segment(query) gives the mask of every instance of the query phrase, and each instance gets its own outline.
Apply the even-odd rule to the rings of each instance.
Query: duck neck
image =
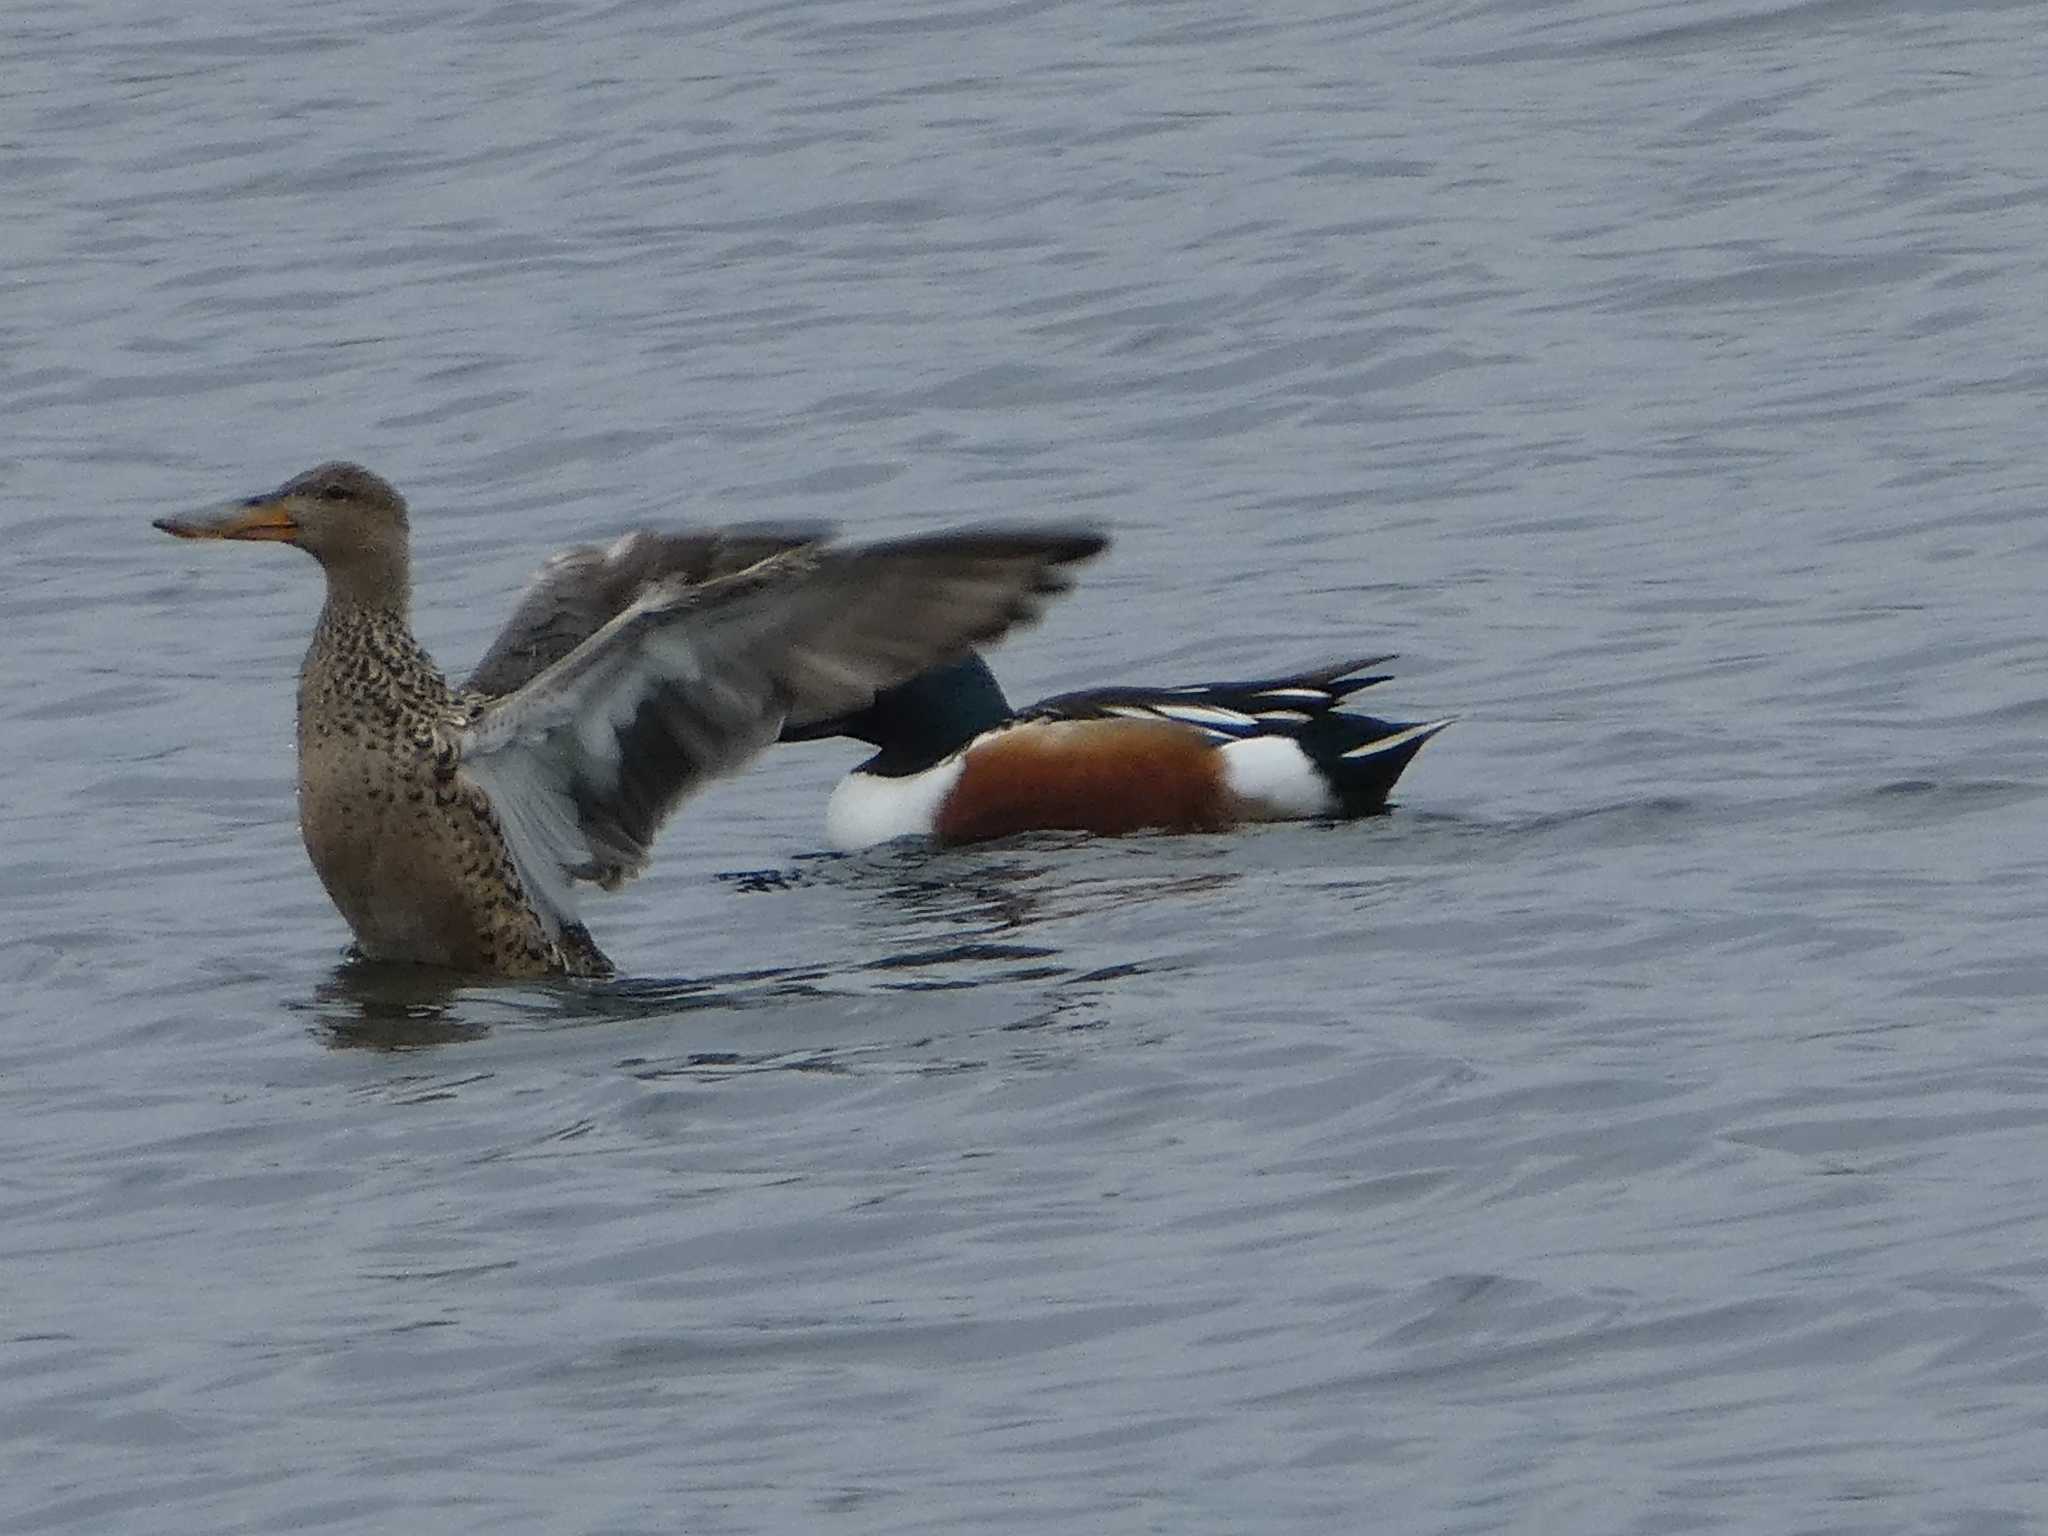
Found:
[[[302,734],[311,719],[336,708],[369,709],[380,715],[400,713],[413,707],[438,708],[450,698],[445,679],[409,630],[406,588],[388,581],[370,583],[330,570],[326,600],[300,673],[300,710]]]
[[[410,622],[410,577],[409,560],[406,551],[373,546],[351,551],[345,556],[323,560],[327,586],[327,609],[348,608],[397,620],[402,625]]]
[[[931,670],[893,688],[882,691],[868,708],[837,723],[837,733],[866,741],[882,750],[860,768],[864,772],[894,777],[919,772],[968,745],[974,738],[1010,719],[1012,711],[998,682],[978,653],[971,653],[960,661]]]

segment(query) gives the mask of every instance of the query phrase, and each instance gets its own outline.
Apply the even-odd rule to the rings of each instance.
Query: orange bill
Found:
[[[269,497],[256,497],[193,515],[159,518],[152,525],[176,537],[191,539],[221,539],[291,541],[298,536],[299,525],[282,503]]]

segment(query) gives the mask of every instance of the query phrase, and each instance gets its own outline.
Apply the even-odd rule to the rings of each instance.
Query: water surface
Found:
[[[2035,319],[2048,308],[2036,7],[1977,3],[1125,6],[226,5],[153,17],[92,0],[0,18],[8,303],[0,312],[6,797],[0,799],[0,1531],[916,1531],[2019,1532],[2041,1521],[2048,1058],[2042,1039],[2042,363]],[[817,858],[824,796],[853,751],[791,748],[690,807],[643,882],[587,913],[631,978],[608,987],[460,987],[353,964],[292,825],[289,683],[319,598],[313,567],[286,550],[172,546],[147,523],[341,454],[371,462],[413,497],[422,638],[459,670],[549,548],[645,522],[821,516],[873,537],[992,517],[1099,521],[1118,541],[1071,598],[996,658],[1012,692],[1249,673],[1349,652],[1401,651],[1385,712],[1461,719],[1412,769],[1395,815],[1346,827]]]

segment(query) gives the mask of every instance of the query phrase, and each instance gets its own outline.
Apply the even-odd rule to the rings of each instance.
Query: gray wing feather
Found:
[[[543,566],[466,684],[467,690],[493,698],[511,694],[570,653],[625,610],[653,584],[669,578],[697,584],[742,570],[772,555],[823,541],[830,532],[824,525],[731,527],[675,533],[634,530],[607,545],[578,546],[554,554]]]
[[[1107,541],[1093,532],[994,531],[951,534],[845,551],[799,547],[695,587],[676,577],[657,581],[570,653],[477,714],[460,741],[462,767],[496,805],[527,884],[561,905],[571,880],[588,878],[611,886],[640,872],[659,826],[688,793],[710,778],[732,772],[774,740],[784,724],[828,719],[866,706],[878,692],[1035,618],[1048,598],[1069,585],[1061,567],[1098,552]]]

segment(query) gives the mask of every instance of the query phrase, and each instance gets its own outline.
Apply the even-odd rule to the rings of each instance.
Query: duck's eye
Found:
[[[320,488],[317,494],[322,500],[331,501],[339,501],[347,499],[348,491],[340,485],[327,485]]]

